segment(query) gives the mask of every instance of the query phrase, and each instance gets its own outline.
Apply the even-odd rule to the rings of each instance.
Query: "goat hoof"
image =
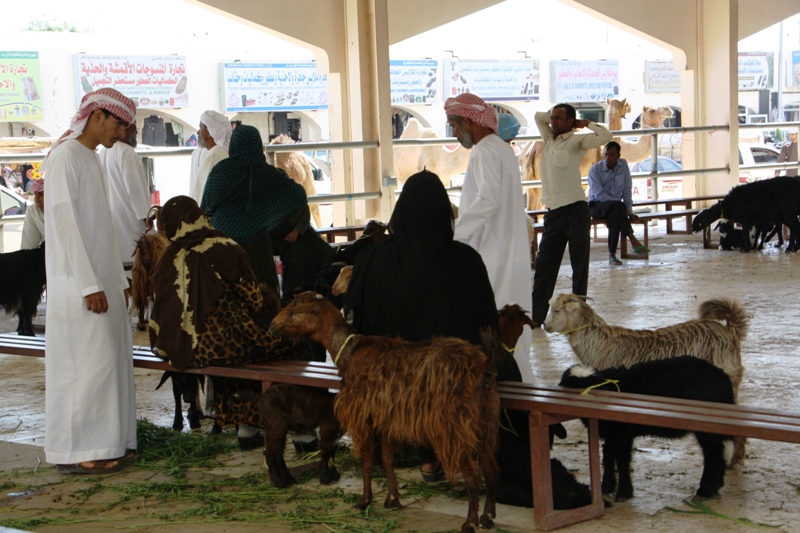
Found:
[[[339,480],[341,475],[334,469],[320,475],[320,484],[326,485]]]
[[[480,521],[480,527],[484,529],[490,529],[494,527],[494,525],[493,521],[490,517],[483,515],[485,516],[481,516]]]
[[[368,507],[371,502],[371,498],[367,498],[363,495],[360,500],[355,504],[354,508],[358,510],[364,510]]]
[[[216,422],[208,433],[207,436],[217,435],[222,433],[222,427],[218,424]]]
[[[145,324],[138,324],[137,322],[137,329],[140,331],[144,331],[147,329],[147,325]]]
[[[473,527],[467,523],[466,523],[462,525],[461,529],[461,533],[475,533],[475,531],[474,527]]]
[[[391,497],[387,497],[384,503],[384,507],[388,509],[395,508],[393,509],[398,509],[402,508],[402,506],[399,500],[399,499]]]

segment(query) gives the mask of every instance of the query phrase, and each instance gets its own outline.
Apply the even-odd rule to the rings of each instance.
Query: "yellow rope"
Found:
[[[513,426],[511,423],[510,418],[505,408],[502,409],[503,413],[508,423],[509,428],[506,428],[503,424],[502,419],[499,425],[501,429],[507,431],[517,437],[519,437],[518,433],[514,430]]]
[[[609,379],[603,382],[586,388],[581,394],[583,396],[589,395],[589,391],[609,384],[614,384],[619,392],[621,391],[618,380],[613,380]]]
[[[338,352],[334,360],[334,364],[337,364],[340,356],[342,352],[347,344],[356,334],[357,333],[352,333],[354,334],[349,335]]]
[[[519,348],[527,347],[539,342],[548,341],[551,337],[547,336],[542,338],[534,340],[531,342],[524,345],[513,348],[509,348],[503,343],[501,343],[501,347],[508,352],[512,352]],[[554,336],[561,335],[567,335],[588,327],[589,324],[584,324],[584,325],[572,330],[564,332],[556,332],[553,334]]]

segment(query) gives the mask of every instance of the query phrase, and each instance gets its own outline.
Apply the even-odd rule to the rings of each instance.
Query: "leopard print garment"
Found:
[[[227,287],[214,310],[207,315],[204,331],[199,334],[191,367],[238,365],[247,363],[283,359],[309,359],[304,342],[298,345],[295,339],[282,339],[271,335],[256,323],[254,312],[262,308],[262,298],[257,283],[240,280],[234,283],[226,282]],[[214,378],[214,399],[216,407],[216,422],[222,425],[235,424],[261,426],[255,401],[261,390],[261,384],[253,381],[228,378]],[[265,323],[268,317],[263,317]]]

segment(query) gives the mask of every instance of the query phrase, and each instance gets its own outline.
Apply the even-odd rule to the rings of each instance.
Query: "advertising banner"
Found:
[[[795,50],[797,51],[792,51],[791,58],[791,68],[789,71],[789,75],[790,77],[788,85],[790,87],[800,87],[800,50]]]
[[[222,64],[223,94],[223,106],[226,113],[307,110],[326,109],[328,105],[327,76],[323,74],[317,74],[315,63],[247,63],[236,62]]]
[[[773,53],[751,52],[753,53],[741,52],[738,55],[738,90],[743,91],[752,91],[772,88],[774,86],[772,73],[773,57]]]
[[[540,81],[539,61],[531,58],[505,59],[475,59],[445,58],[444,65],[445,85],[444,83],[445,98],[456,96],[463,93],[473,93],[488,101],[517,100],[539,100],[539,79]]]
[[[390,60],[390,80],[392,104],[434,104],[442,102],[438,92],[439,83],[437,83],[439,64],[437,60],[427,60]]]
[[[580,102],[584,101],[601,102],[609,98],[616,98],[619,93],[619,62],[615,60],[607,61],[551,61],[551,100],[555,102]]]
[[[189,106],[189,90],[185,56],[111,56],[76,54],[74,60],[76,106],[85,94],[104,87],[114,88],[133,100],[139,108],[180,108]]]
[[[680,72],[673,70],[673,62],[669,61],[645,61],[645,92],[654,93],[679,93],[681,88]]]
[[[0,51],[0,122],[30,122],[42,120],[43,118],[38,52],[28,52]]]

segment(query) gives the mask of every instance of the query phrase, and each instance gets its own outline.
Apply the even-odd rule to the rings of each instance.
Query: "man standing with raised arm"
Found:
[[[569,245],[570,259],[573,271],[572,282],[572,293],[579,295],[587,295],[590,247],[590,211],[581,182],[580,163],[587,150],[599,147],[612,140],[612,135],[606,128],[587,120],[577,120],[575,108],[567,104],[558,104],[549,112],[536,112],[535,119],[545,145],[541,165],[543,202],[548,210],[544,217],[544,231],[537,255],[532,297],[532,320],[537,324],[542,324],[547,316],[549,301],[553,294],[565,248]],[[586,127],[594,133],[577,135],[572,130]]]

